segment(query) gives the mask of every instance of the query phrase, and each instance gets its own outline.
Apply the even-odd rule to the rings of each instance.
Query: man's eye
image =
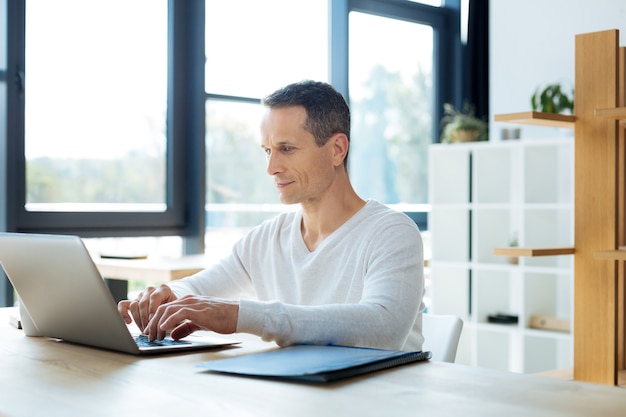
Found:
[[[289,153],[293,151],[294,149],[295,148],[288,146],[286,146],[281,149],[284,152]]]

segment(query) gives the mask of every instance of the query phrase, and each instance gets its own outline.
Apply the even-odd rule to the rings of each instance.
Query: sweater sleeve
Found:
[[[178,298],[190,294],[204,295],[237,300],[243,297],[247,298],[256,296],[248,273],[235,250],[215,265],[186,278],[170,282],[168,285]]]

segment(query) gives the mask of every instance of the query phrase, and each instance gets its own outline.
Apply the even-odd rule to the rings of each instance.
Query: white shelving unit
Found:
[[[463,318],[465,325],[456,362],[479,366],[528,373],[571,367],[573,359],[571,333],[529,328],[532,314],[573,321],[573,256],[545,256],[512,258],[518,262],[513,264],[508,257],[494,255],[494,248],[507,248],[515,237],[521,247],[573,247],[573,202],[574,172],[573,137],[565,137],[551,140],[524,140],[431,145],[429,152],[430,203],[429,226],[432,242],[432,255],[430,263],[432,286],[432,312],[440,314],[455,314]],[[518,324],[496,324],[488,322],[488,315],[505,314],[518,316]]]

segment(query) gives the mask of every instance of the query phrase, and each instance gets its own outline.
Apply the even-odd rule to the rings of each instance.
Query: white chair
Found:
[[[422,332],[425,339],[422,350],[427,350],[432,352],[432,360],[453,363],[455,360],[457,349],[463,325],[463,321],[458,317],[453,315],[442,315],[423,313],[422,326]]]

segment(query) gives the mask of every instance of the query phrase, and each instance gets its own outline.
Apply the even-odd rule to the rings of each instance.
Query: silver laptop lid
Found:
[[[76,236],[25,234],[19,233],[0,233],[0,262],[40,335],[57,338],[72,342],[133,353],[139,351],[117,308],[116,304],[81,239]]]

